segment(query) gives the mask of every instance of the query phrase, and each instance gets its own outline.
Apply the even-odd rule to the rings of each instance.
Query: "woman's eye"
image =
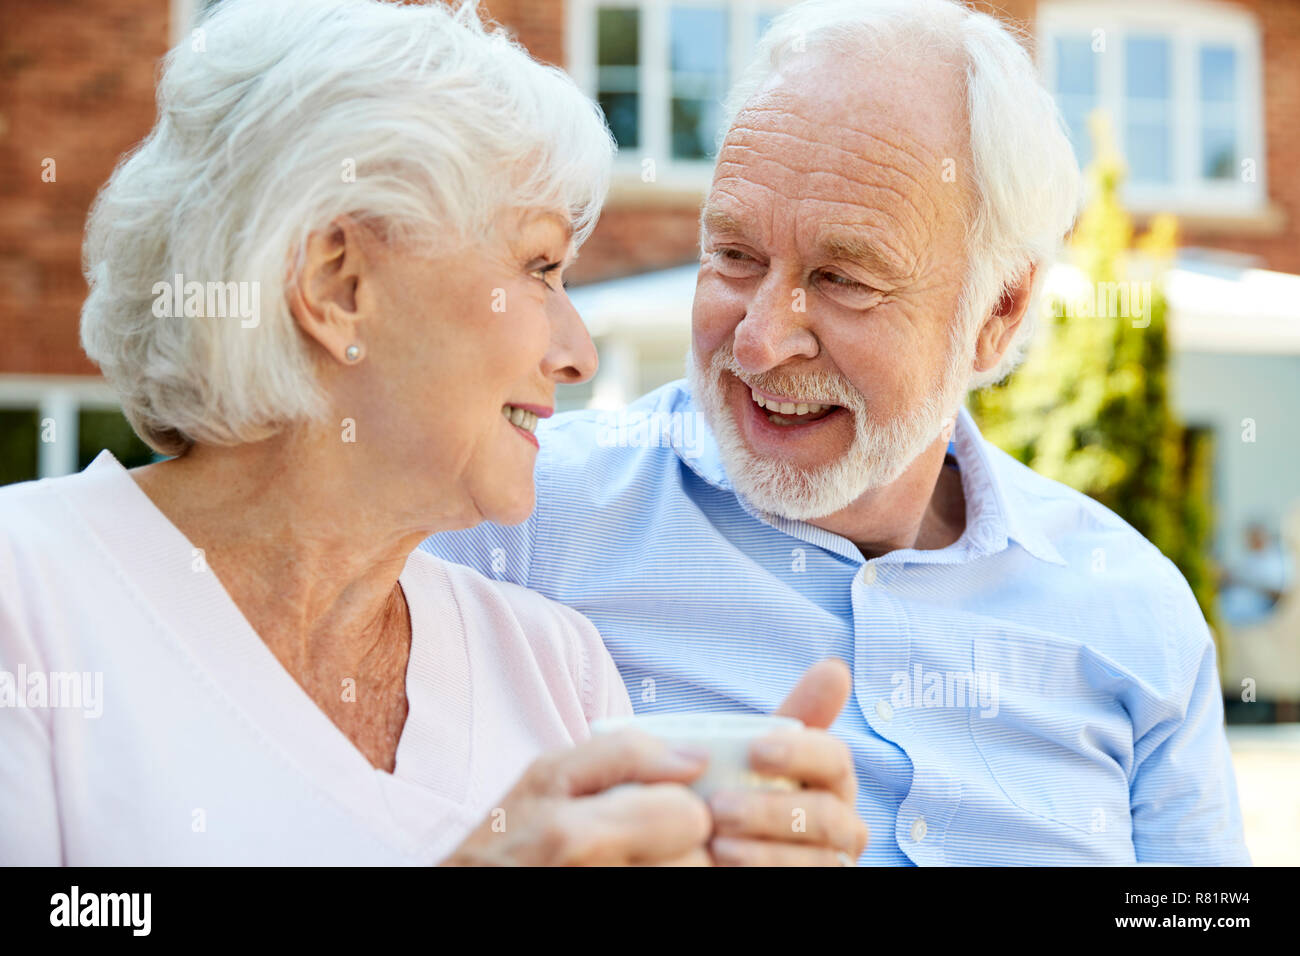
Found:
[[[538,279],[552,289],[560,288],[564,287],[564,282],[557,285],[555,281],[560,275],[559,271],[561,263],[557,262],[552,262],[530,271],[529,275]]]

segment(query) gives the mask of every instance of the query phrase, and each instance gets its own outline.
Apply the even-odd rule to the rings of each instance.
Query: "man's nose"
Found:
[[[816,358],[820,345],[807,324],[806,289],[770,271],[748,304],[745,316],[735,328],[732,354],[747,372],[758,374],[779,366],[794,358]]]
[[[598,368],[598,358],[595,346],[581,318],[564,290],[549,297],[547,312],[551,327],[551,342],[543,361],[543,371],[547,377],[560,384],[577,384],[590,380]]]

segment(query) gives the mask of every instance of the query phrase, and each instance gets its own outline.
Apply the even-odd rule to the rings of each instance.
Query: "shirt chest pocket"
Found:
[[[1113,664],[1082,645],[1025,630],[973,640],[973,663],[976,674],[992,691],[993,705],[970,711],[970,733],[994,783],[1010,802],[1025,812],[1094,835],[1130,834],[1129,773],[1132,766],[1132,724],[1116,693],[1124,677]]]

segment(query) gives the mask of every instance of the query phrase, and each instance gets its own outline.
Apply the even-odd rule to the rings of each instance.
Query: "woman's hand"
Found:
[[[854,865],[868,843],[868,830],[856,813],[857,778],[847,746],[821,729],[830,726],[844,705],[852,687],[848,666],[837,660],[827,660],[812,666],[776,713],[800,718],[808,729],[773,733],[751,747],[751,767],[759,773],[790,778],[804,788],[793,791],[748,790],[715,793],[711,802],[715,831],[710,847],[717,865],[795,866]]]
[[[442,865],[514,865],[537,866],[584,865],[712,865],[707,846],[713,825],[707,805],[684,785],[702,774],[708,757],[676,750],[644,733],[627,730],[591,739],[571,749],[546,755],[536,760],[502,802]]]

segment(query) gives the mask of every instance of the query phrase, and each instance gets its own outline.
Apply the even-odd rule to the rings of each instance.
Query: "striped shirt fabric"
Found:
[[[639,713],[774,711],[810,664],[834,655],[851,665],[854,693],[830,731],[850,747],[859,781],[858,811],[871,830],[862,865],[1249,864],[1226,737],[1214,642],[1189,587],[1174,565],[1124,521],[1088,497],[1038,475],[984,440],[966,410],[961,411],[949,450],[961,475],[967,524],[958,541],[940,550],[900,549],[867,561],[850,540],[808,524],[758,512],[733,489],[685,382],[676,381],[618,412],[574,411],[540,423],[536,511],[513,528],[491,524],[435,535],[420,547],[496,578],[523,585],[583,612],[600,630]]]

